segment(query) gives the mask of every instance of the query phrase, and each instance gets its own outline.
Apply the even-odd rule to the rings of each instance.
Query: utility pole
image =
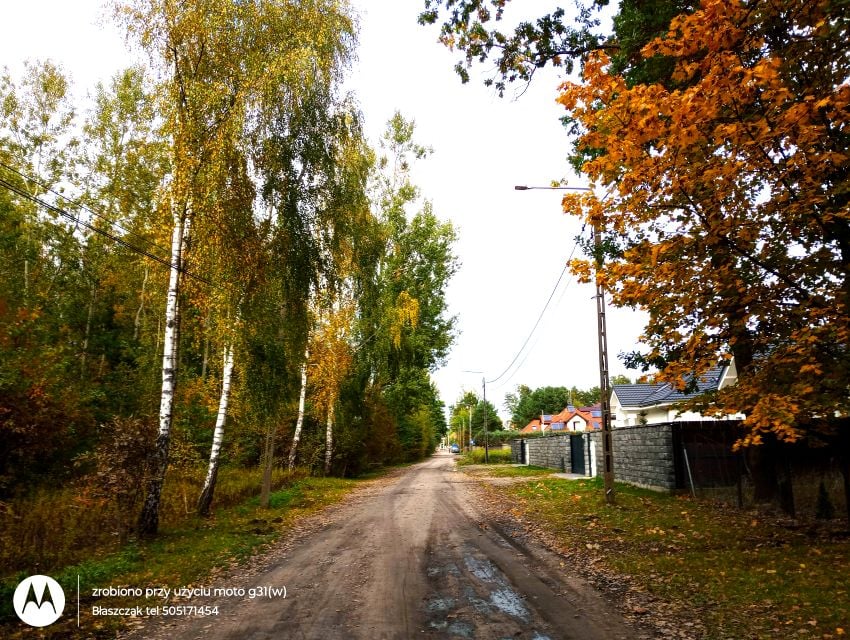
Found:
[[[594,229],[594,246],[596,254],[596,295],[600,381],[600,399],[601,409],[603,464],[603,481],[606,503],[612,506],[615,502],[614,479],[610,403],[610,385],[607,340],[607,333],[604,288],[600,276],[603,259],[603,250],[601,224],[597,224]]]
[[[485,464],[489,464],[489,455],[488,432],[489,428],[488,421],[488,417],[486,407],[486,379],[482,375],[483,402],[484,418],[484,426],[485,448]]]
[[[603,261],[602,227],[601,223],[597,223],[594,228],[594,244],[596,256],[596,291],[600,380],[600,396],[602,431],[603,469],[603,480],[606,504],[615,504],[614,479],[614,466],[611,427],[610,400],[610,389],[604,292],[600,277]],[[518,185],[513,188],[518,191],[523,191],[535,189],[550,190],[562,190],[593,191],[586,187],[543,187]]]
[[[467,451],[469,451],[469,443],[472,439],[473,428],[472,425],[472,418],[474,407],[474,405],[470,405],[469,410],[469,431],[468,438],[465,440],[464,445]]]
[[[486,406],[484,407],[485,427],[485,461],[488,461],[487,440],[486,430],[487,424],[487,419]],[[473,438],[472,423],[472,407],[470,407],[470,440],[474,439]],[[483,377],[484,372],[479,370],[463,370],[464,373],[469,373],[482,374]],[[484,391],[484,399],[486,402],[486,385]],[[482,379],[482,384],[486,384],[484,381],[484,376]],[[477,397],[476,399],[476,405],[477,403]]]

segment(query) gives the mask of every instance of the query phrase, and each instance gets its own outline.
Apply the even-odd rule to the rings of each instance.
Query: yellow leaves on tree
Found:
[[[392,310],[390,321],[389,330],[393,346],[398,349],[401,345],[403,331],[406,327],[415,328],[418,322],[419,314],[419,302],[406,291],[402,291],[397,297],[395,306]]]
[[[672,74],[653,83],[629,86],[624,78],[611,72],[608,56],[598,52],[586,62],[583,83],[565,83],[559,99],[583,132],[576,145],[586,173],[605,198],[589,193],[564,197],[564,210],[604,228],[608,243],[598,278],[611,290],[615,304],[643,308],[650,314],[643,341],[648,349],[630,357],[634,364],[661,369],[660,377],[680,386],[724,358],[734,355],[740,382],[710,399],[715,412],[745,412],[754,444],[765,432],[793,441],[827,417],[850,413],[850,165],[850,69],[844,53],[850,29],[834,4],[786,0],[770,3],[704,0],[696,12],[673,19],[668,34],[646,45],[642,55],[670,57],[676,65]],[[587,281],[596,259],[573,263],[573,271]]]
[[[354,314],[354,305],[348,304],[327,312],[320,321],[318,327],[311,336],[310,353],[310,377],[314,402],[326,413],[332,409],[339,395],[340,386],[349,372],[353,361],[353,348],[349,342]]]

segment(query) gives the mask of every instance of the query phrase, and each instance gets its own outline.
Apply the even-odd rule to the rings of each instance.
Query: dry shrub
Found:
[[[143,497],[143,493],[149,471],[149,461],[155,439],[156,429],[153,420],[145,420],[134,417],[116,417],[101,427],[100,442],[93,455],[96,470],[93,475],[84,479],[84,484],[90,486],[95,496],[113,501],[122,519],[115,525],[122,536],[127,534],[132,528],[131,522]]]
[[[92,452],[76,460],[79,468],[87,471],[78,481],[62,489],[43,488],[29,495],[0,503],[0,566],[5,577],[20,571],[50,571],[77,563],[94,555],[114,551],[132,535],[143,499],[148,473],[148,461],[156,431],[153,421],[117,417],[101,427],[101,444]],[[204,480],[206,467],[191,451],[191,447],[178,436],[174,442],[172,461],[164,486],[161,508],[161,522],[164,527],[173,526],[194,516],[196,502]],[[219,473],[213,508],[235,505],[259,494],[262,475],[261,469],[223,467]],[[307,475],[302,469],[291,473],[281,468],[273,471],[273,490],[284,487]]]
[[[140,503],[147,471],[148,453],[154,438],[155,426],[140,419],[117,417],[100,427],[100,444],[91,452],[75,460],[78,469],[88,469],[87,473],[70,485],[61,489],[43,488],[5,504],[0,520],[0,565],[9,570],[44,570],[75,563],[89,556],[92,550],[110,550],[125,541],[132,530]]]

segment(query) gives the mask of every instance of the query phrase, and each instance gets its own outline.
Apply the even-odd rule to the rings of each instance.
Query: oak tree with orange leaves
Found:
[[[660,368],[662,378],[683,386],[720,361],[734,358],[739,382],[702,401],[704,411],[718,415],[744,412],[747,432],[740,445],[759,444],[772,437],[786,442],[829,433],[850,413],[850,111],[850,27],[846,2],[704,0],[696,12],[673,19],[668,33],[642,48],[644,58],[668,58],[675,72],[662,83],[631,84],[613,70],[608,56],[600,51],[586,63],[583,83],[565,83],[559,100],[582,132],[577,148],[583,158],[582,169],[604,198],[591,193],[566,195],[564,209],[606,229],[605,262],[598,275],[612,293],[614,304],[645,309],[650,317],[642,339],[645,349],[629,357],[633,364]],[[576,261],[572,267],[589,280],[592,262]]]

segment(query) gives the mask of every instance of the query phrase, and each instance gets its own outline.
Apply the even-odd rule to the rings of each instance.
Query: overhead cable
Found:
[[[573,247],[556,282],[531,331],[514,357],[504,370],[496,377],[491,380],[486,381],[487,384],[495,383],[507,374],[507,373],[516,362],[528,344],[537,329],[555,294],[569,266],[569,263],[578,245],[577,241]]]
[[[137,233],[122,226],[118,222],[111,220],[105,215],[80,202],[66,196],[50,187],[39,179],[24,173],[19,170],[0,161],[0,167],[1,167],[38,186],[48,192],[72,205],[78,207],[91,215],[106,221],[111,226],[118,229],[128,235],[132,235],[141,240],[150,246],[163,251],[166,255],[170,254],[170,250]]]
[[[190,278],[216,288],[223,288],[212,281],[189,271],[184,267],[174,264],[168,259],[163,258],[128,242],[119,236],[97,227],[62,208],[47,202],[36,196],[30,194],[24,190],[0,177],[0,185],[18,195],[93,232],[103,236],[126,248],[132,252],[152,260],[169,268],[173,268]]]

